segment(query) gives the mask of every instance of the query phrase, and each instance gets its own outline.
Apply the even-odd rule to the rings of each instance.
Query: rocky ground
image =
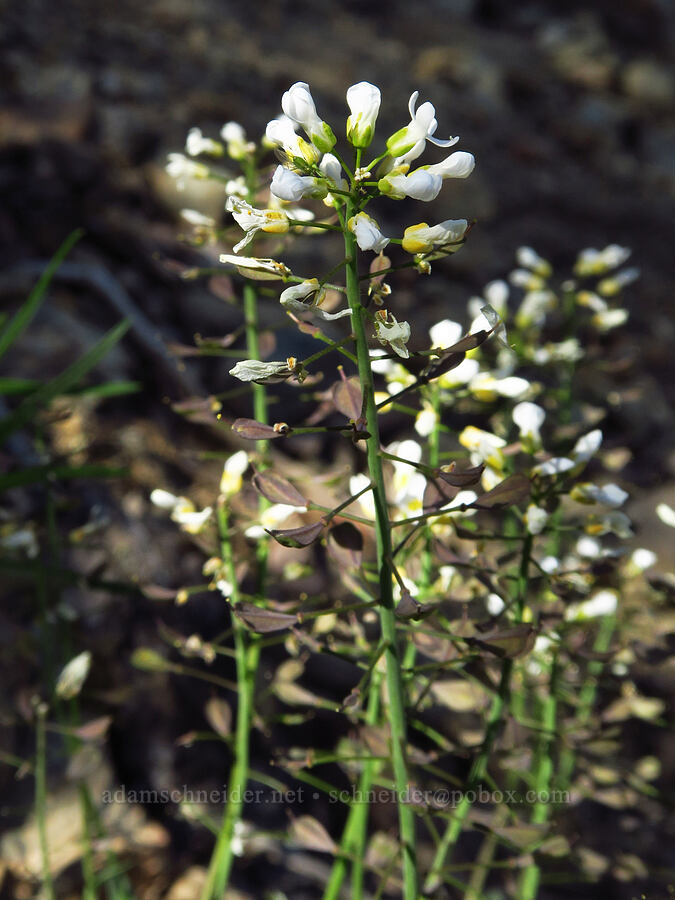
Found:
[[[669,51],[675,44],[675,8],[665,0],[500,3],[496,0],[431,0],[421,4],[290,0],[253,4],[199,0],[122,0],[105,6],[84,0],[5,0],[0,23],[0,304],[12,308],[65,236],[76,226],[87,232],[70,259],[75,267],[57,280],[49,303],[10,362],[21,378],[55,373],[123,316],[132,314],[135,328],[101,367],[102,376],[143,380],[144,393],[99,412],[77,411],[79,419],[59,437],[69,451],[79,439],[95,454],[129,466],[130,478],[122,486],[82,488],[80,509],[99,509],[107,524],[101,560],[114,556],[119,577],[168,582],[198,572],[199,562],[158,519],[148,515],[147,494],[155,485],[212,484],[219,465],[205,466],[195,458],[205,434],[177,419],[165,401],[224,390],[225,367],[212,362],[179,369],[158,340],[190,343],[194,333],[224,334],[233,319],[214,285],[183,282],[174,265],[204,260],[181,244],[177,197],[162,172],[167,152],[182,149],[187,128],[196,125],[215,137],[223,122],[235,119],[254,137],[278,111],[282,92],[295,81],[308,81],[325,119],[337,124],[346,116],[344,93],[349,84],[366,79],[382,87],[381,134],[391,133],[407,121],[407,99],[414,89],[436,106],[440,137],[456,133],[478,161],[472,178],[452,185],[428,210],[429,222],[457,216],[478,219],[465,249],[417,296],[403,286],[401,309],[416,307],[420,328],[443,316],[462,318],[468,297],[511,268],[516,247],[531,244],[563,273],[583,246],[628,245],[643,277],[626,297],[633,327],[619,341],[617,355],[628,360],[611,424],[633,454],[628,476],[638,489],[632,512],[643,529],[642,542],[669,558],[668,538],[652,513],[658,499],[673,501],[675,373],[672,260],[675,187],[675,76]],[[161,784],[197,778],[181,749],[174,758],[174,737],[191,726],[175,711],[191,701],[190,687],[179,685],[170,704],[139,692],[129,699],[112,732],[110,779],[145,785],[151,770]],[[128,651],[157,629],[152,605],[134,609],[108,597],[77,607],[92,640],[110,660],[109,683],[124,684]],[[140,856],[149,882],[169,886],[173,876],[205,858],[206,844],[168,814],[155,812],[162,824]],[[167,621],[184,630],[215,628],[220,609],[216,605],[168,615]],[[218,215],[223,196],[206,192],[193,205]],[[18,666],[7,681],[8,693],[21,690],[26,669]],[[391,207],[380,224],[400,228],[401,206]],[[138,729],[149,730],[140,755],[131,739]],[[223,437],[211,433],[208,445],[222,449]],[[224,767],[224,758],[213,750],[213,767]],[[80,524],[75,503],[71,523]],[[82,559],[88,572],[96,561]]]

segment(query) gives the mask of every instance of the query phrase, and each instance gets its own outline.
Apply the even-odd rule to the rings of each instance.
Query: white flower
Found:
[[[171,518],[189,533],[196,534],[203,530],[213,511],[210,506],[201,511],[197,510],[193,503],[188,498],[181,496],[175,496],[161,489],[154,489],[150,496],[151,502],[162,509],[171,510]]]
[[[535,348],[532,357],[533,362],[539,365],[545,365],[552,361],[560,361],[573,363],[583,358],[584,353],[577,338],[572,337],[558,343],[548,343],[543,347]]]
[[[657,555],[652,551],[645,548],[636,548],[631,555],[631,563],[640,571],[644,571],[655,565],[658,560]]]
[[[595,593],[591,598],[578,604],[571,604],[565,611],[565,619],[568,621],[582,621],[586,619],[602,616],[614,615],[617,609],[618,601],[618,595],[616,591],[608,589],[604,589]]]
[[[386,195],[393,199],[402,199],[407,196],[421,201],[428,202],[434,200],[440,192],[442,185],[442,177],[431,173],[424,169],[417,169],[411,175],[401,174],[388,174],[379,180],[378,187],[381,193]]]
[[[233,254],[221,254],[219,258],[221,263],[235,266],[242,275],[257,280],[277,280],[284,279],[292,274],[291,270],[284,264],[268,258],[241,257]]]
[[[413,253],[429,252],[436,248],[459,244],[463,239],[469,224],[465,218],[458,220],[447,220],[431,227],[424,222],[406,228],[402,242],[402,247],[406,252]]]
[[[389,137],[386,143],[389,155],[396,158],[405,157],[405,161],[408,163],[417,158],[424,151],[426,140],[440,147],[450,147],[458,141],[457,137],[446,140],[440,140],[433,137],[438,125],[435,115],[435,107],[429,102],[424,102],[416,112],[415,107],[420,92],[416,91],[411,95],[408,106],[411,120],[409,124]]]
[[[515,317],[516,325],[520,328],[526,328],[532,325],[541,325],[545,321],[546,313],[554,309],[557,303],[556,295],[551,291],[547,289],[528,290],[524,297]]]
[[[600,448],[603,439],[603,435],[601,429],[595,429],[580,438],[579,438],[573,449],[572,454],[576,462],[586,462],[590,460]]]
[[[430,328],[429,333],[432,343],[432,348],[446,349],[452,346],[459,341],[463,333],[463,329],[460,323],[448,319],[444,319],[434,325]]]
[[[586,533],[592,536],[601,536],[607,534],[614,534],[620,538],[626,539],[634,535],[631,526],[631,521],[626,514],[617,510],[601,515],[594,514],[588,517],[585,526]]]
[[[533,535],[539,535],[543,530],[549,518],[549,513],[544,509],[531,503],[528,507],[524,517],[525,524],[528,532]]]
[[[285,289],[280,296],[280,303],[286,310],[304,318],[308,315],[326,321],[335,320],[351,314],[351,310],[345,309],[332,314],[324,311],[319,308],[326,295],[326,290],[319,283],[317,279],[313,278]]]
[[[6,550],[15,551],[23,551],[28,558],[36,558],[39,554],[39,548],[33,528],[29,526],[12,531],[6,534],[0,533],[0,547]]]
[[[358,246],[363,251],[371,250],[377,253],[381,251],[390,243],[390,239],[384,236],[380,230],[376,221],[364,212],[360,212],[355,216],[351,217],[348,221],[347,225],[349,230],[355,235]]]
[[[543,476],[552,476],[561,474],[575,468],[575,462],[571,459],[564,457],[562,458],[553,458],[535,466],[531,470],[533,474],[537,474]]]
[[[287,116],[302,127],[314,145],[323,153],[329,152],[336,143],[336,139],[329,125],[319,118],[308,84],[301,82],[296,82],[289,90],[285,92],[282,98],[282,109]]]
[[[509,295],[509,285],[503,280],[499,279],[490,282],[483,288],[483,297],[471,297],[467,304],[468,312],[472,319],[471,331],[484,328],[481,311],[487,301],[502,318],[506,318],[508,311],[507,303]]]
[[[180,525],[183,530],[191,534],[197,534],[203,531],[212,515],[213,511],[212,507],[207,507],[200,511],[194,508],[194,505],[189,501],[186,503],[181,503],[176,506],[172,513],[171,518]]]
[[[492,402],[498,395],[511,398],[519,397],[529,389],[530,384],[526,379],[516,376],[508,376],[504,378],[497,378],[489,372],[480,372],[469,382],[469,390],[478,399],[487,402]]]
[[[607,311],[608,307],[607,302],[595,293],[596,292],[586,290],[578,291],[575,297],[577,303],[580,305],[590,309],[595,313]]]
[[[242,484],[242,477],[249,465],[248,456],[245,450],[240,450],[228,458],[224,465],[220,483],[220,496],[229,497],[236,494],[241,490]]]
[[[215,583],[216,588],[224,597],[228,598],[232,592],[234,588],[233,584],[224,578],[219,578]]]
[[[541,257],[533,248],[527,246],[523,246],[517,249],[516,257],[518,264],[523,267],[529,269],[544,278],[550,277],[551,273],[551,266],[549,262]]]
[[[367,82],[361,82],[350,87],[347,91],[346,98],[351,113],[347,121],[347,138],[352,145],[357,148],[367,148],[373,140],[376,119],[380,108],[381,96],[379,88]]]
[[[425,438],[432,434],[436,428],[439,420],[436,411],[429,405],[425,404],[422,410],[417,414],[414,425],[414,429],[421,437]]]
[[[656,513],[659,519],[665,524],[671,527],[675,528],[675,510],[671,506],[664,502],[661,502],[656,507]]]
[[[505,602],[499,595],[493,592],[488,595],[486,602],[487,611],[493,616],[499,615],[505,607]]]
[[[509,275],[509,280],[512,285],[523,288],[528,291],[538,291],[546,288],[546,281],[540,276],[527,269],[515,269]]]
[[[181,217],[190,224],[196,227],[209,228],[215,227],[216,223],[214,219],[195,210],[191,209],[181,209],[180,212]]]
[[[243,857],[245,850],[245,840],[248,836],[250,828],[241,820],[235,822],[230,844],[230,849],[233,855],[239,857]]]
[[[296,507],[286,504],[274,504],[262,512],[260,522],[249,526],[244,532],[247,538],[260,539],[265,537],[266,531],[278,528],[291,515],[296,512],[306,512],[306,507]]]
[[[366,490],[371,484],[370,480],[364,473],[360,473],[349,478],[349,490],[351,497],[364,491],[357,501],[365,515],[369,518],[374,519],[376,514],[375,505],[372,491]]]
[[[436,381],[443,389],[449,390],[468,383],[473,379],[478,372],[480,367],[478,360],[471,358],[465,358],[459,365],[447,372],[442,374]]]
[[[385,310],[378,310],[374,318],[375,335],[378,341],[384,345],[388,344],[401,358],[409,358],[409,352],[406,346],[411,334],[410,325],[406,322],[398,322],[396,318]]]
[[[170,153],[168,156],[168,162],[165,168],[168,175],[177,180],[177,187],[180,191],[184,189],[186,179],[205,179],[209,177],[209,168],[203,164],[194,161],[179,153]]]
[[[68,700],[73,698],[79,694],[84,683],[90,671],[91,661],[92,657],[90,651],[84,651],[69,661],[60,672],[57,679],[55,687],[55,693],[59,698]]]
[[[162,509],[171,510],[175,507],[178,502],[186,499],[187,498],[178,497],[162,489],[154,489],[150,495],[150,499],[152,503]]]
[[[320,160],[320,153],[314,145],[306,141],[296,133],[296,124],[286,116],[282,116],[269,122],[266,127],[266,138],[271,144],[281,146],[289,158],[297,157],[312,166]]]
[[[239,176],[225,182],[225,191],[227,195],[233,195],[245,199],[248,195],[248,188],[244,176]]]
[[[438,175],[444,180],[448,178],[466,178],[471,174],[475,167],[475,159],[472,153],[464,151],[456,151],[439,163],[422,167],[427,171],[433,174]]]
[[[597,312],[592,318],[591,322],[600,332],[605,332],[622,325],[628,320],[629,314],[627,310],[622,308],[616,308]]]
[[[290,202],[297,202],[304,197],[318,197],[325,196],[326,192],[325,186],[321,185],[314,176],[302,176],[279,164],[275,170],[270,187],[271,192],[280,199]]]
[[[228,155],[233,159],[238,160],[242,160],[251,155],[255,152],[255,143],[246,140],[246,134],[244,129],[238,122],[230,121],[223,125],[220,133],[227,146]]]
[[[317,278],[312,278],[286,288],[280,295],[280,304],[285,305],[290,301],[301,301],[304,305],[319,306],[325,297],[326,292],[319,282]]]
[[[281,361],[273,361],[265,362],[253,359],[239,361],[228,373],[244,382],[254,382],[260,384],[268,384],[286,380],[295,372],[288,362],[293,360]]]
[[[529,452],[540,447],[541,443],[540,429],[543,424],[546,415],[543,408],[534,403],[525,401],[516,405],[512,412],[512,417],[515,424],[519,429],[521,441],[525,442]]]
[[[640,272],[638,268],[633,267],[621,271],[609,277],[603,279],[598,283],[597,288],[598,292],[604,296],[608,297],[615,296],[626,286],[632,283],[639,278]]]
[[[245,201],[235,196],[229,196],[226,201],[225,210],[230,212],[237,223],[245,232],[245,236],[233,249],[235,253],[249,244],[259,231],[271,233],[286,233],[289,229],[289,223],[287,214],[281,210],[269,209],[261,210],[253,207]]]
[[[579,255],[574,267],[575,274],[581,277],[604,274],[608,271],[621,265],[627,260],[631,253],[631,249],[612,244],[600,251],[593,248],[584,249]]]
[[[337,157],[330,153],[325,153],[318,167],[328,181],[330,189],[347,190],[348,185],[342,174],[342,167]]]
[[[200,129],[195,127],[189,131],[186,140],[186,151],[189,156],[197,156],[203,153],[214,156],[222,156],[223,149],[221,144],[209,138],[204,137]]]
[[[623,505],[628,497],[628,493],[615,484],[610,484],[600,487],[591,483],[581,483],[574,486],[570,494],[571,499],[581,503],[598,503],[613,508],[617,508]]]
[[[465,427],[458,438],[460,444],[471,451],[472,464],[477,465],[484,462],[496,469],[501,470],[505,462],[501,449],[507,445],[505,440],[489,432],[471,425]]]

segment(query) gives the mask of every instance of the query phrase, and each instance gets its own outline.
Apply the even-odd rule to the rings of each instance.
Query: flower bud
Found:
[[[317,114],[315,105],[307,83],[297,82],[282,96],[282,110],[292,120],[301,126],[317,149],[323,153],[329,152],[336,143],[336,139],[329,125],[321,120]]]
[[[290,202],[297,202],[304,197],[323,197],[327,192],[326,187],[318,182],[313,176],[302,176],[279,164],[274,173],[270,187],[271,192],[278,198]]]
[[[355,216],[351,217],[348,221],[347,226],[349,230],[355,235],[358,246],[363,251],[371,250],[377,253],[381,251],[389,244],[390,240],[383,235],[374,219],[373,219],[364,212],[360,212]]]
[[[422,201],[428,202],[434,200],[438,195],[442,186],[442,180],[441,176],[431,173],[424,169],[418,169],[409,175],[386,175],[378,181],[378,188],[381,193],[388,196],[392,199],[402,199],[407,196]]]
[[[436,248],[451,245],[459,245],[463,238],[468,226],[467,220],[461,219],[459,220],[447,220],[432,227],[428,226],[425,222],[405,228],[402,244],[402,248],[409,253],[419,253],[430,252]],[[460,249],[458,246],[453,249]]]
[[[380,107],[381,97],[379,88],[367,82],[361,82],[350,87],[347,92],[347,101],[351,113],[347,121],[347,138],[352,145],[357,148],[367,148],[373,140],[375,124]]]

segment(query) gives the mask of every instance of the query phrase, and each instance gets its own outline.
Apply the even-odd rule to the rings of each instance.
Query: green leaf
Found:
[[[106,333],[96,345],[65,370],[50,381],[44,384],[22,402],[0,425],[0,444],[14,431],[27,423],[34,417],[38,410],[46,406],[56,397],[63,394],[79,382],[103,358],[128,330],[129,322],[125,320]]]
[[[26,300],[0,334],[0,358],[28,326],[38,311],[45,298],[47,289],[54,274],[74,245],[85,233],[79,229],[70,234],[63,243],[47,266],[45,270]]]
[[[29,394],[40,386],[41,382],[35,379],[29,379],[6,377],[0,377],[0,395],[7,396],[21,394]]]

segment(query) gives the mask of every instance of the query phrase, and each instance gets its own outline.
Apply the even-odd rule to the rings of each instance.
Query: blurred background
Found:
[[[211,186],[186,201],[163,171],[168,152],[183,150],[186,132],[195,125],[214,139],[225,121],[236,120],[256,141],[280,110],[281,95],[294,81],[308,81],[321,116],[338,131],[346,117],[345,90],[356,81],[370,80],[383,90],[378,135],[386,136],[408,122],[407,103],[412,90],[435,105],[439,136],[460,135],[459,147],[477,157],[472,178],[449,184],[425,210],[429,222],[464,217],[478,221],[465,248],[430,281],[404,283],[398,301],[427,325],[443,316],[465,321],[466,300],[512,268],[516,247],[530,244],[561,273],[569,271],[579,249],[616,243],[630,247],[642,277],[625,296],[631,324],[612,339],[613,383],[608,432],[629,451],[622,476],[634,486],[630,509],[642,545],[657,551],[663,571],[672,563],[672,532],[653,513],[658,501],[675,505],[673,260],[675,173],[675,6],[668,0],[509,3],[484,0],[238,3],[200,0],[94,3],[87,0],[6,0],[0,6],[0,310],[13,311],[68,233],[79,226],[86,232],[52,286],[49,300],[18,345],[2,360],[2,375],[40,379],[58,372],[124,316],[132,319],[131,331],[98,366],[102,377],[142,382],[140,393],[94,408],[80,404],[44,425],[48,441],[63,452],[127,467],[129,476],[120,482],[83,484],[59,499],[62,520],[71,528],[102,528],[98,556],[70,547],[67,564],[94,576],[104,570],[119,580],[181,584],[198,574],[202,557],[148,507],[147,495],[155,487],[202,489],[207,503],[220,465],[203,465],[196,452],[206,444],[221,449],[228,437],[204,433],[175,415],[169,403],[225,390],[227,366],[214,360],[176,365],[163,344],[191,344],[195,333],[223,335],[237,318],[228,304],[228,278],[186,283],[179,275],[182,267],[212,262],[215,256],[184,246],[178,210],[185,205],[218,216],[225,197]],[[95,655],[108,661],[107,672],[94,676],[94,689],[118,706],[104,775],[129,786],[198,781],[204,766],[223,771],[225,756],[208,749],[194,772],[187,754],[176,762],[175,739],[190,728],[190,686],[178,681],[170,698],[153,695],[152,686],[129,689],[128,653],[156,633],[156,611],[150,602],[70,587],[61,591]],[[168,888],[173,874],[207,855],[208,841],[157,809],[132,827],[146,828],[146,882]],[[7,695],[19,696],[35,678],[31,657],[15,651],[32,613],[19,608],[0,620]],[[214,601],[167,614],[183,632],[217,630],[223,607]],[[12,792],[5,822],[19,825],[31,789],[17,787],[12,770],[1,770],[0,787]],[[389,204],[379,221],[385,234],[400,226],[405,205]],[[10,726],[13,753],[30,752],[30,728]],[[34,449],[18,444],[1,461],[5,468],[30,459]],[[650,688],[665,695],[673,681],[650,669]],[[16,572],[7,585],[8,597],[21,597]],[[10,502],[30,515],[31,495]],[[18,882],[9,879],[1,897],[12,897]],[[140,728],[145,736],[140,747],[132,738]]]

